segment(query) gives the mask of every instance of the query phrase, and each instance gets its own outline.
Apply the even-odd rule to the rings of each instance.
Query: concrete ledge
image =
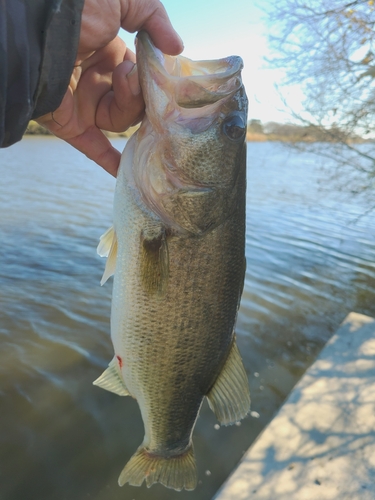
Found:
[[[351,312],[316,360],[293,390],[281,409],[248,451],[238,467],[215,497],[216,500],[374,500],[375,496],[375,319]]]

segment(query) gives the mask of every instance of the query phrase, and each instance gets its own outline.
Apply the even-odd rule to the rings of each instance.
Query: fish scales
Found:
[[[151,96],[157,101],[155,116],[161,116],[162,105],[148,88],[152,64],[156,64],[158,80],[165,75],[152,57],[161,58],[145,33],[139,35],[137,50],[140,79],[146,102],[146,117],[139,131],[129,140],[122,157],[116,185],[114,208],[114,231],[105,237],[99,252],[108,256],[105,279],[114,272],[111,320],[111,334],[115,356],[108,369],[95,383],[120,395],[130,395],[138,401],[145,427],[144,442],[120,474],[119,484],[139,485],[145,480],[149,487],[156,481],[176,490],[193,489],[197,482],[191,435],[205,395],[221,423],[228,424],[240,419],[250,410],[247,378],[235,344],[234,325],[244,280],[246,157],[243,129],[246,125],[246,97],[242,87],[235,78],[240,69],[229,71],[228,80],[233,79],[232,87],[227,82],[223,91],[216,96],[203,94],[214,117],[197,119],[175,104],[180,113],[167,130],[160,130],[153,114]],[[222,136],[227,123],[232,127],[229,140]],[[195,81],[188,86],[196,92]]]
[[[147,226],[149,222],[148,214],[140,210],[132,195],[130,187],[124,182],[127,193],[117,198],[124,214],[123,225],[127,228],[118,239],[118,257],[121,273],[115,274],[113,299],[120,309],[113,314],[112,327],[125,333],[122,337],[114,341],[115,352],[125,351],[124,372],[127,388],[137,399],[144,417],[150,424],[150,449],[170,447],[176,439],[170,444],[169,433],[182,433],[180,439],[187,446],[190,433],[203,397],[211,387],[221,369],[233,337],[233,317],[236,313],[239,288],[243,274],[243,227],[231,221],[238,218],[237,213],[203,237],[168,236],[169,264],[168,288],[163,300],[148,293],[139,279],[141,247],[138,228]],[[137,396],[138,385],[144,386],[142,397]],[[192,402],[192,411],[188,414],[186,400]],[[123,316],[121,307],[134,312]],[[221,270],[213,274],[212,268]],[[177,374],[171,378],[171,372]]]

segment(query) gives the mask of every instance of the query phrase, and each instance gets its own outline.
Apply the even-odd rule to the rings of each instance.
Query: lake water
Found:
[[[247,274],[237,325],[238,342],[249,378],[252,396],[252,414],[238,426],[217,429],[215,418],[205,403],[197,423],[194,439],[200,482],[194,493],[171,491],[157,484],[151,488],[118,487],[117,480],[120,471],[143,439],[143,427],[137,404],[130,398],[121,398],[93,386],[92,381],[105,369],[113,354],[109,333],[111,285],[98,286],[105,262],[95,254],[99,237],[111,224],[114,179],[66,144],[56,139],[33,137],[0,152],[0,224],[1,246],[0,285],[0,500],[161,500],[180,499],[208,500],[221,485],[249,446],[280,406],[291,389],[350,310],[375,316],[375,214],[364,215],[367,203],[342,193],[328,183],[329,165],[321,167],[313,155],[293,153],[277,143],[250,143],[248,149]],[[124,140],[115,140],[116,147],[123,149]]]

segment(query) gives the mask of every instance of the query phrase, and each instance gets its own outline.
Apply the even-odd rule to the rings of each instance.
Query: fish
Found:
[[[246,265],[245,252],[246,133],[247,115],[247,98],[241,78],[242,58],[234,56],[212,61],[193,61],[182,56],[167,56],[155,47],[145,30],[136,36],[136,55],[140,82],[145,102],[145,116],[139,129],[128,141],[121,158],[114,195],[113,226],[99,239],[98,254],[107,257],[102,284],[114,274],[111,313],[111,337],[115,354],[108,367],[94,384],[121,396],[130,396],[137,400],[145,427],[144,440],[119,475],[119,485],[139,486],[145,481],[148,488],[156,482],[175,490],[193,490],[197,483],[197,471],[192,439],[193,431],[202,403],[205,398],[221,425],[236,423],[250,412],[250,397],[248,379],[236,342],[234,327],[242,293]]]

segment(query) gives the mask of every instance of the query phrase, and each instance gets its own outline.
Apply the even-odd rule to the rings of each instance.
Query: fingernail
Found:
[[[141,90],[139,82],[137,69],[137,65],[135,64],[131,70],[126,76],[126,77],[128,81],[129,87],[133,95],[136,96],[140,94]]]

